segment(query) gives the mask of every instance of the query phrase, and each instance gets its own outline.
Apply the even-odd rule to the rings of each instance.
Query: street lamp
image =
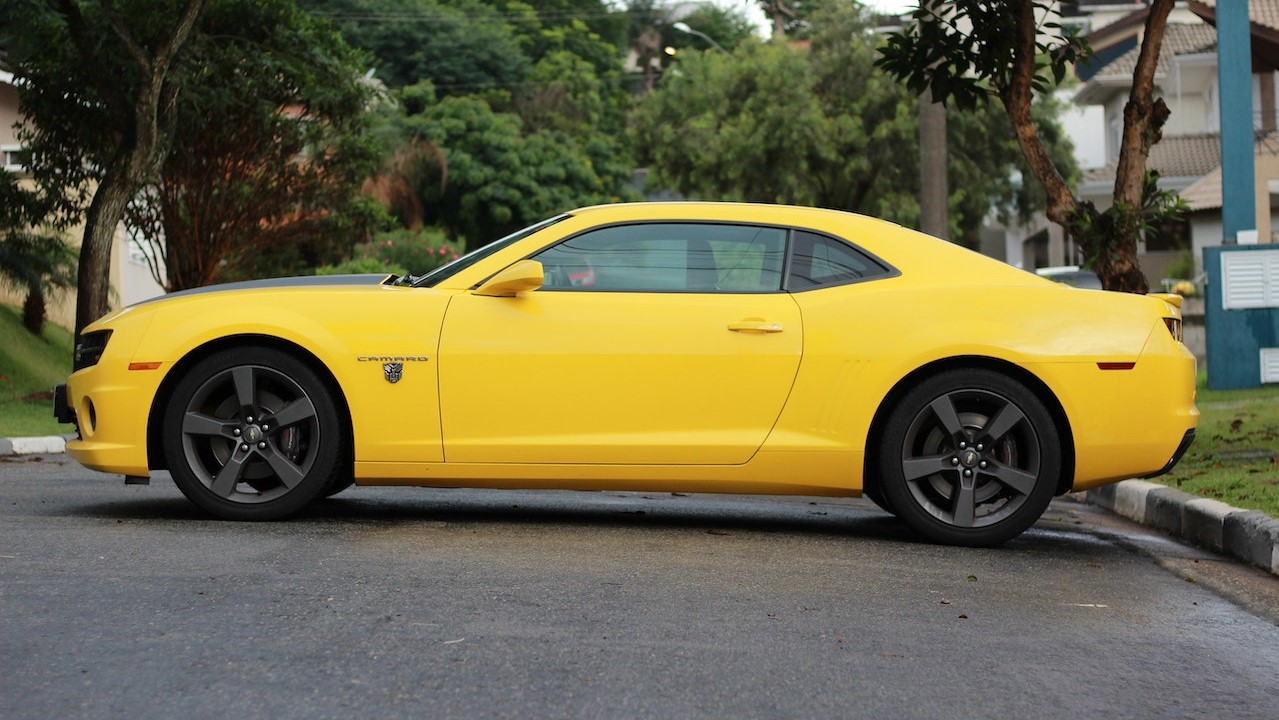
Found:
[[[681,32],[697,36],[703,39],[709,43],[715,48],[721,52],[728,54],[728,51],[710,37],[704,33],[694,29],[683,21],[673,23],[672,27]]]

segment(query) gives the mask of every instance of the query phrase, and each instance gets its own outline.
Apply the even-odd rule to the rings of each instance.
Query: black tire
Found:
[[[1030,390],[1011,378],[991,370],[950,370],[927,379],[911,390],[898,402],[885,426],[880,453],[881,491],[897,516],[926,539],[943,544],[982,547],[998,545],[1022,533],[1042,515],[1054,495],[1062,469],[1061,437],[1046,407]]]
[[[877,484],[867,484],[863,489],[863,496],[869,499],[878,507],[882,510],[891,514],[896,515],[896,511],[890,506]]]
[[[355,485],[354,478],[349,475],[344,476],[339,475],[321,492],[320,497],[325,498],[332,497]]]
[[[192,502],[216,517],[233,520],[273,520],[290,516],[334,486],[340,472],[349,472],[342,464],[343,430],[335,404],[322,380],[303,363],[278,350],[257,347],[223,350],[195,364],[177,384],[164,414],[163,450],[176,485]]]

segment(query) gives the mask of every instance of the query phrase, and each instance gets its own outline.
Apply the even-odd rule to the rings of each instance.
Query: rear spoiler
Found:
[[[1181,308],[1183,300],[1181,295],[1174,293],[1148,293],[1148,296],[1157,298],[1163,300],[1177,308]]]

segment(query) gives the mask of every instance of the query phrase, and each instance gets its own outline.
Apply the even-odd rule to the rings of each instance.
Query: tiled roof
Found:
[[[1220,137],[1215,132],[1180,136],[1166,136],[1151,148],[1146,167],[1159,172],[1164,177],[1199,177],[1207,174],[1221,164]],[[1083,178],[1085,182],[1112,181],[1116,175],[1117,159],[1102,167],[1086,171]]]
[[[1193,211],[1220,209],[1223,203],[1222,196],[1222,169],[1219,165],[1210,172],[1179,193]],[[1258,134],[1254,148],[1255,157],[1279,157],[1279,134],[1272,132],[1268,134]]]
[[[1272,29],[1279,30],[1279,0],[1248,0],[1248,11],[1251,22]],[[1217,4],[1217,0],[1199,0],[1200,4],[1215,10]]]
[[[1214,51],[1216,44],[1216,29],[1206,23],[1169,23],[1166,27],[1156,71],[1156,77],[1167,76],[1174,56],[1210,52]],[[1095,79],[1114,79],[1131,80],[1142,46],[1138,45],[1102,68],[1094,75]]]

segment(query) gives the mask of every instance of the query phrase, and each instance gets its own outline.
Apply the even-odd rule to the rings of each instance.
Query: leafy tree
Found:
[[[1137,260],[1137,242],[1145,229],[1163,219],[1177,215],[1182,207],[1173,193],[1154,192],[1145,168],[1150,146],[1158,141],[1169,111],[1162,99],[1155,99],[1153,79],[1166,24],[1174,0],[1151,0],[1127,105],[1112,207],[1104,213],[1074,195],[1067,177],[1049,151],[1034,112],[1034,93],[1045,93],[1064,78],[1071,65],[1090,51],[1081,37],[1051,21],[1056,3],[1045,0],[957,0],[945,3],[927,3],[913,14],[914,21],[891,37],[878,64],[919,93],[928,87],[937,101],[970,108],[987,97],[997,98],[1006,112],[1029,167],[1046,191],[1046,215],[1072,233],[1107,289],[1143,293],[1149,288]]]
[[[377,59],[377,74],[389,87],[401,87],[429,79],[442,95],[465,94],[494,87],[511,87],[523,81],[529,70],[530,60],[522,50],[514,28],[504,20],[495,8],[477,0],[300,0],[299,4],[305,9],[336,24],[351,45],[371,52]]]
[[[752,22],[741,10],[710,4],[704,4],[698,6],[691,12],[679,18],[680,22],[687,24],[690,28],[704,34],[726,50],[731,51],[747,40],[756,37],[756,29]],[[676,49],[678,53],[687,50],[711,50],[706,40],[693,34],[676,31],[665,35],[666,44]]]
[[[0,285],[25,293],[22,309],[23,326],[35,335],[41,335],[47,314],[48,295],[75,286],[76,254],[59,234],[41,228],[49,210],[44,198],[23,188],[14,174],[0,169]]]
[[[521,118],[513,113],[495,112],[484,99],[476,97],[447,97],[436,99],[429,83],[408,88],[400,95],[403,113],[390,121],[400,137],[415,137],[439,147],[446,158],[448,179],[442,190],[435,183],[425,183],[423,202],[429,218],[443,226],[454,239],[463,239],[470,250],[548,216],[577,206],[615,201],[628,195],[623,185],[629,178],[629,164],[619,161],[615,146],[608,139],[596,136],[582,141],[565,132],[546,130],[525,134]]]
[[[125,220],[149,249],[153,275],[169,292],[235,278],[301,272],[345,253],[380,215],[357,193],[364,178],[377,167],[379,151],[368,132],[371,86],[360,79],[364,58],[288,0],[213,0],[200,25],[202,36],[219,40],[194,42],[183,80],[188,90],[177,100],[174,142],[155,180],[147,185],[141,201],[131,204]]]
[[[913,226],[919,221],[917,97],[873,66],[876,38],[858,9],[845,3],[808,3],[811,49],[805,50],[776,43],[745,42],[731,56],[717,52],[693,53],[678,62],[679,73],[641,103],[634,117],[638,152],[650,165],[650,182],[697,198],[806,204],[861,212]],[[1010,180],[1020,158],[1016,142],[1001,115],[989,106],[949,124],[957,150],[948,160],[955,180],[951,197],[951,238],[974,247],[980,226],[993,207],[1005,214],[1028,214],[1035,206]],[[1057,156],[1068,163],[1068,146],[1056,148]]]
[[[25,328],[37,336],[42,334],[47,314],[47,298],[51,294],[74,286],[76,261],[75,251],[57,234],[45,234],[29,231],[13,231],[0,238],[0,284],[26,292],[22,308],[22,322]]]
[[[190,41],[208,0],[164,2],[153,0],[14,0],[21,5],[5,29],[4,40],[15,75],[21,79],[20,94],[24,114],[30,121],[21,132],[22,142],[31,152],[35,178],[47,197],[58,200],[58,216],[63,224],[78,216],[88,202],[79,266],[76,320],[76,332],[108,311],[108,263],[116,229],[128,205],[144,182],[152,176],[168,150],[176,117],[176,102],[184,87],[179,78],[183,51]]]

